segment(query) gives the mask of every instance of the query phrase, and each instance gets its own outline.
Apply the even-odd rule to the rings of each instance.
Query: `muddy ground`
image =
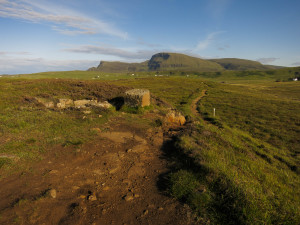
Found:
[[[110,130],[103,132],[98,128],[94,128],[98,134],[94,141],[80,146],[55,146],[43,160],[34,164],[30,173],[21,173],[10,176],[1,180],[0,194],[1,198],[0,205],[0,224],[127,224],[194,224],[192,214],[189,208],[167,195],[164,185],[164,177],[169,171],[172,163],[163,149],[163,144],[170,140],[170,136],[176,135],[176,129],[170,133],[168,129],[156,128],[145,130],[132,126],[121,117],[117,117],[110,120],[106,125]]]

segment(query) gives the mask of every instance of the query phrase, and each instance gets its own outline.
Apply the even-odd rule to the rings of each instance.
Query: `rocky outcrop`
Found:
[[[78,100],[73,101],[72,99],[59,99],[57,104],[54,103],[54,101],[50,101],[49,99],[41,98],[36,97],[35,99],[37,103],[41,104],[42,105],[47,108],[55,108],[55,106],[59,109],[65,109],[74,107],[78,109],[83,109],[87,107],[92,106],[94,107],[108,109],[114,107],[110,103],[106,101],[102,102],[98,102],[97,100],[90,100],[86,99]]]
[[[74,105],[74,101],[70,99],[59,99],[59,103],[57,103],[57,108],[63,109],[67,108],[75,106]]]
[[[170,125],[178,125],[180,126],[185,124],[186,123],[186,119],[185,118],[181,113],[177,111],[172,109],[173,110],[170,110],[167,114],[165,118],[165,123],[166,123]]]
[[[150,91],[146,89],[131,89],[133,90],[126,91],[125,94],[125,105],[132,107],[141,107],[150,106]]]
[[[82,100],[78,100],[74,101],[74,104],[75,108],[85,108],[89,105],[95,105],[97,104],[97,100],[90,100],[84,99]]]
[[[47,108],[54,108],[54,106],[55,106],[53,101],[49,101],[48,99],[36,97],[35,100],[40,104],[46,107]]]

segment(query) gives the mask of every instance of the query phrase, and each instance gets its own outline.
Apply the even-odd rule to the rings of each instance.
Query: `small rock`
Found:
[[[148,210],[144,210],[143,212],[143,216],[145,216],[150,212]]]
[[[95,106],[101,108],[103,108],[108,109],[113,107],[112,104],[111,104],[106,101],[102,102],[100,102],[94,105]]]
[[[91,111],[87,110],[88,111],[83,111],[84,115],[85,113],[86,115],[91,114]]]
[[[164,208],[160,207],[157,209],[160,211],[164,210]]]
[[[92,128],[91,130],[96,132],[101,133],[101,129],[99,128]]]
[[[56,198],[57,193],[55,189],[50,189],[47,193],[48,196],[52,198]]]
[[[50,174],[54,174],[58,173],[58,170],[52,170],[48,173]]]
[[[127,195],[123,197],[125,201],[131,201],[135,198],[131,195]]]
[[[73,186],[72,188],[73,190],[77,190],[81,188],[77,186]]]
[[[127,149],[126,151],[127,153],[132,152],[132,149]]]
[[[107,191],[111,188],[107,186],[103,188],[103,191]]]
[[[89,201],[96,201],[97,199],[96,195],[92,194],[93,195],[89,195],[88,198]]]

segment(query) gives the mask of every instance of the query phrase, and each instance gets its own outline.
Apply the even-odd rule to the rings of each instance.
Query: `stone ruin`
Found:
[[[107,109],[113,107],[111,104],[106,101],[102,102],[98,102],[97,100],[90,100],[86,99],[78,100],[73,101],[72,99],[59,99],[57,104],[54,103],[54,101],[50,101],[47,99],[41,98],[37,98],[36,96],[35,100],[47,108],[55,108],[55,106],[59,109],[61,109],[72,108],[72,107],[80,109],[81,108],[85,108],[91,106],[102,108],[106,108]]]
[[[125,92],[125,105],[132,107],[141,107],[150,106],[150,91],[146,89],[133,89]]]

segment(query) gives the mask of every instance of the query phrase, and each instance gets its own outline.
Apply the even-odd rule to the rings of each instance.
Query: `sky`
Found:
[[[0,0],[0,74],[17,74],[50,71],[77,70],[85,70],[93,66],[97,66],[101,60],[108,61],[139,62],[147,60],[154,54],[160,52],[177,52],[206,59],[211,58],[240,58],[254,60],[267,64],[286,66],[300,66],[300,0],[150,0],[27,0]]]

